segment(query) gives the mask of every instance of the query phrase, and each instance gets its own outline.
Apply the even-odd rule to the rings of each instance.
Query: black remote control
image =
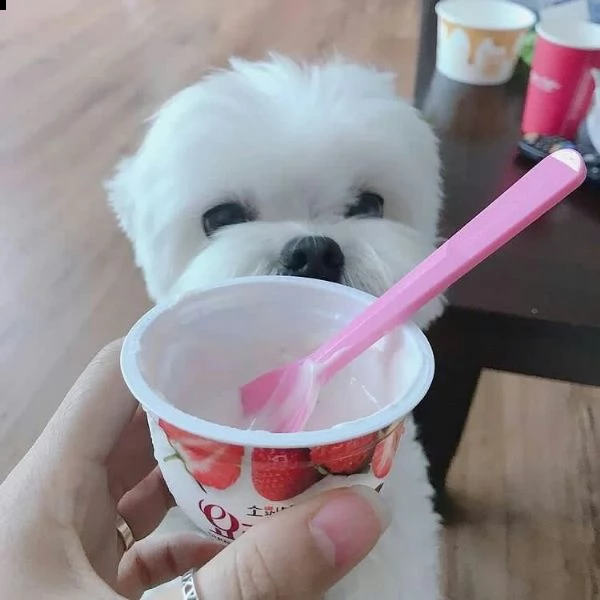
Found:
[[[587,181],[600,185],[600,153],[583,151],[576,143],[559,136],[546,136],[533,133],[528,133],[523,135],[518,145],[520,154],[530,160],[538,162],[550,154],[558,150],[565,148],[573,148],[581,153],[587,168]]]

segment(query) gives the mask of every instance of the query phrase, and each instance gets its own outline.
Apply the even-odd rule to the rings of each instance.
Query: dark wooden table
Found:
[[[436,356],[437,372],[430,393],[417,409],[415,415],[430,464],[430,477],[439,494],[440,510],[444,510],[444,485],[451,462],[458,447],[481,370],[487,368],[600,386],[600,189],[585,185],[560,205],[455,285],[448,293],[450,304],[445,314],[428,333]],[[449,236],[527,171],[530,165],[516,157],[521,111],[528,73],[521,64],[514,78],[505,86],[477,87],[453,82],[435,71],[436,20],[432,0],[424,0],[416,101],[440,136],[446,197],[441,229],[442,235]]]

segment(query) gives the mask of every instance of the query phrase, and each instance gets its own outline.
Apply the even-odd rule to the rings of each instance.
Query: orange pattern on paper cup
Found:
[[[443,28],[444,35],[450,37],[454,31],[462,30],[469,42],[468,64],[475,64],[477,53],[480,47],[484,42],[489,40],[495,48],[503,51],[504,58],[514,59],[518,50],[518,42],[520,38],[526,30],[525,29],[515,30],[499,30],[477,29],[465,27],[442,18],[441,20]],[[490,64],[496,63],[492,60]]]

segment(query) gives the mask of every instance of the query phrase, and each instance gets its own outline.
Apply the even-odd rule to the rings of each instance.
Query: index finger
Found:
[[[64,452],[72,453],[97,462],[104,462],[119,438],[123,430],[132,418],[138,405],[126,386],[121,375],[119,360],[122,340],[110,344],[100,351],[77,380],[50,421],[43,435],[57,437]]]

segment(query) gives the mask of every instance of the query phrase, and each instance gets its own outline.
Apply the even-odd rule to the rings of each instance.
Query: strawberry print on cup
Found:
[[[385,437],[379,442],[375,448],[372,464],[373,473],[377,478],[385,479],[391,471],[394,458],[399,446],[400,440],[404,432],[404,427],[402,423],[396,427]]]
[[[310,463],[310,453],[308,449],[254,448],[252,452],[252,481],[254,489],[261,497],[271,501],[287,501],[301,494],[322,478],[321,473]]]
[[[282,511],[312,495],[334,488],[360,484],[379,490],[392,468],[394,458],[404,431],[403,421],[398,421],[382,430],[338,443],[307,448],[253,448],[210,440],[187,432],[148,414],[148,419],[157,460],[166,481],[178,504],[183,507],[198,527],[220,542],[229,543],[262,519]],[[189,510],[190,498],[195,510]]]
[[[160,425],[176,453],[172,456],[165,458],[165,461],[177,458],[183,462],[188,472],[200,486],[214,488],[220,490],[225,490],[232,486],[239,479],[241,472],[241,463],[244,453],[243,447],[235,445],[208,440],[199,436],[188,433],[161,420]]]

